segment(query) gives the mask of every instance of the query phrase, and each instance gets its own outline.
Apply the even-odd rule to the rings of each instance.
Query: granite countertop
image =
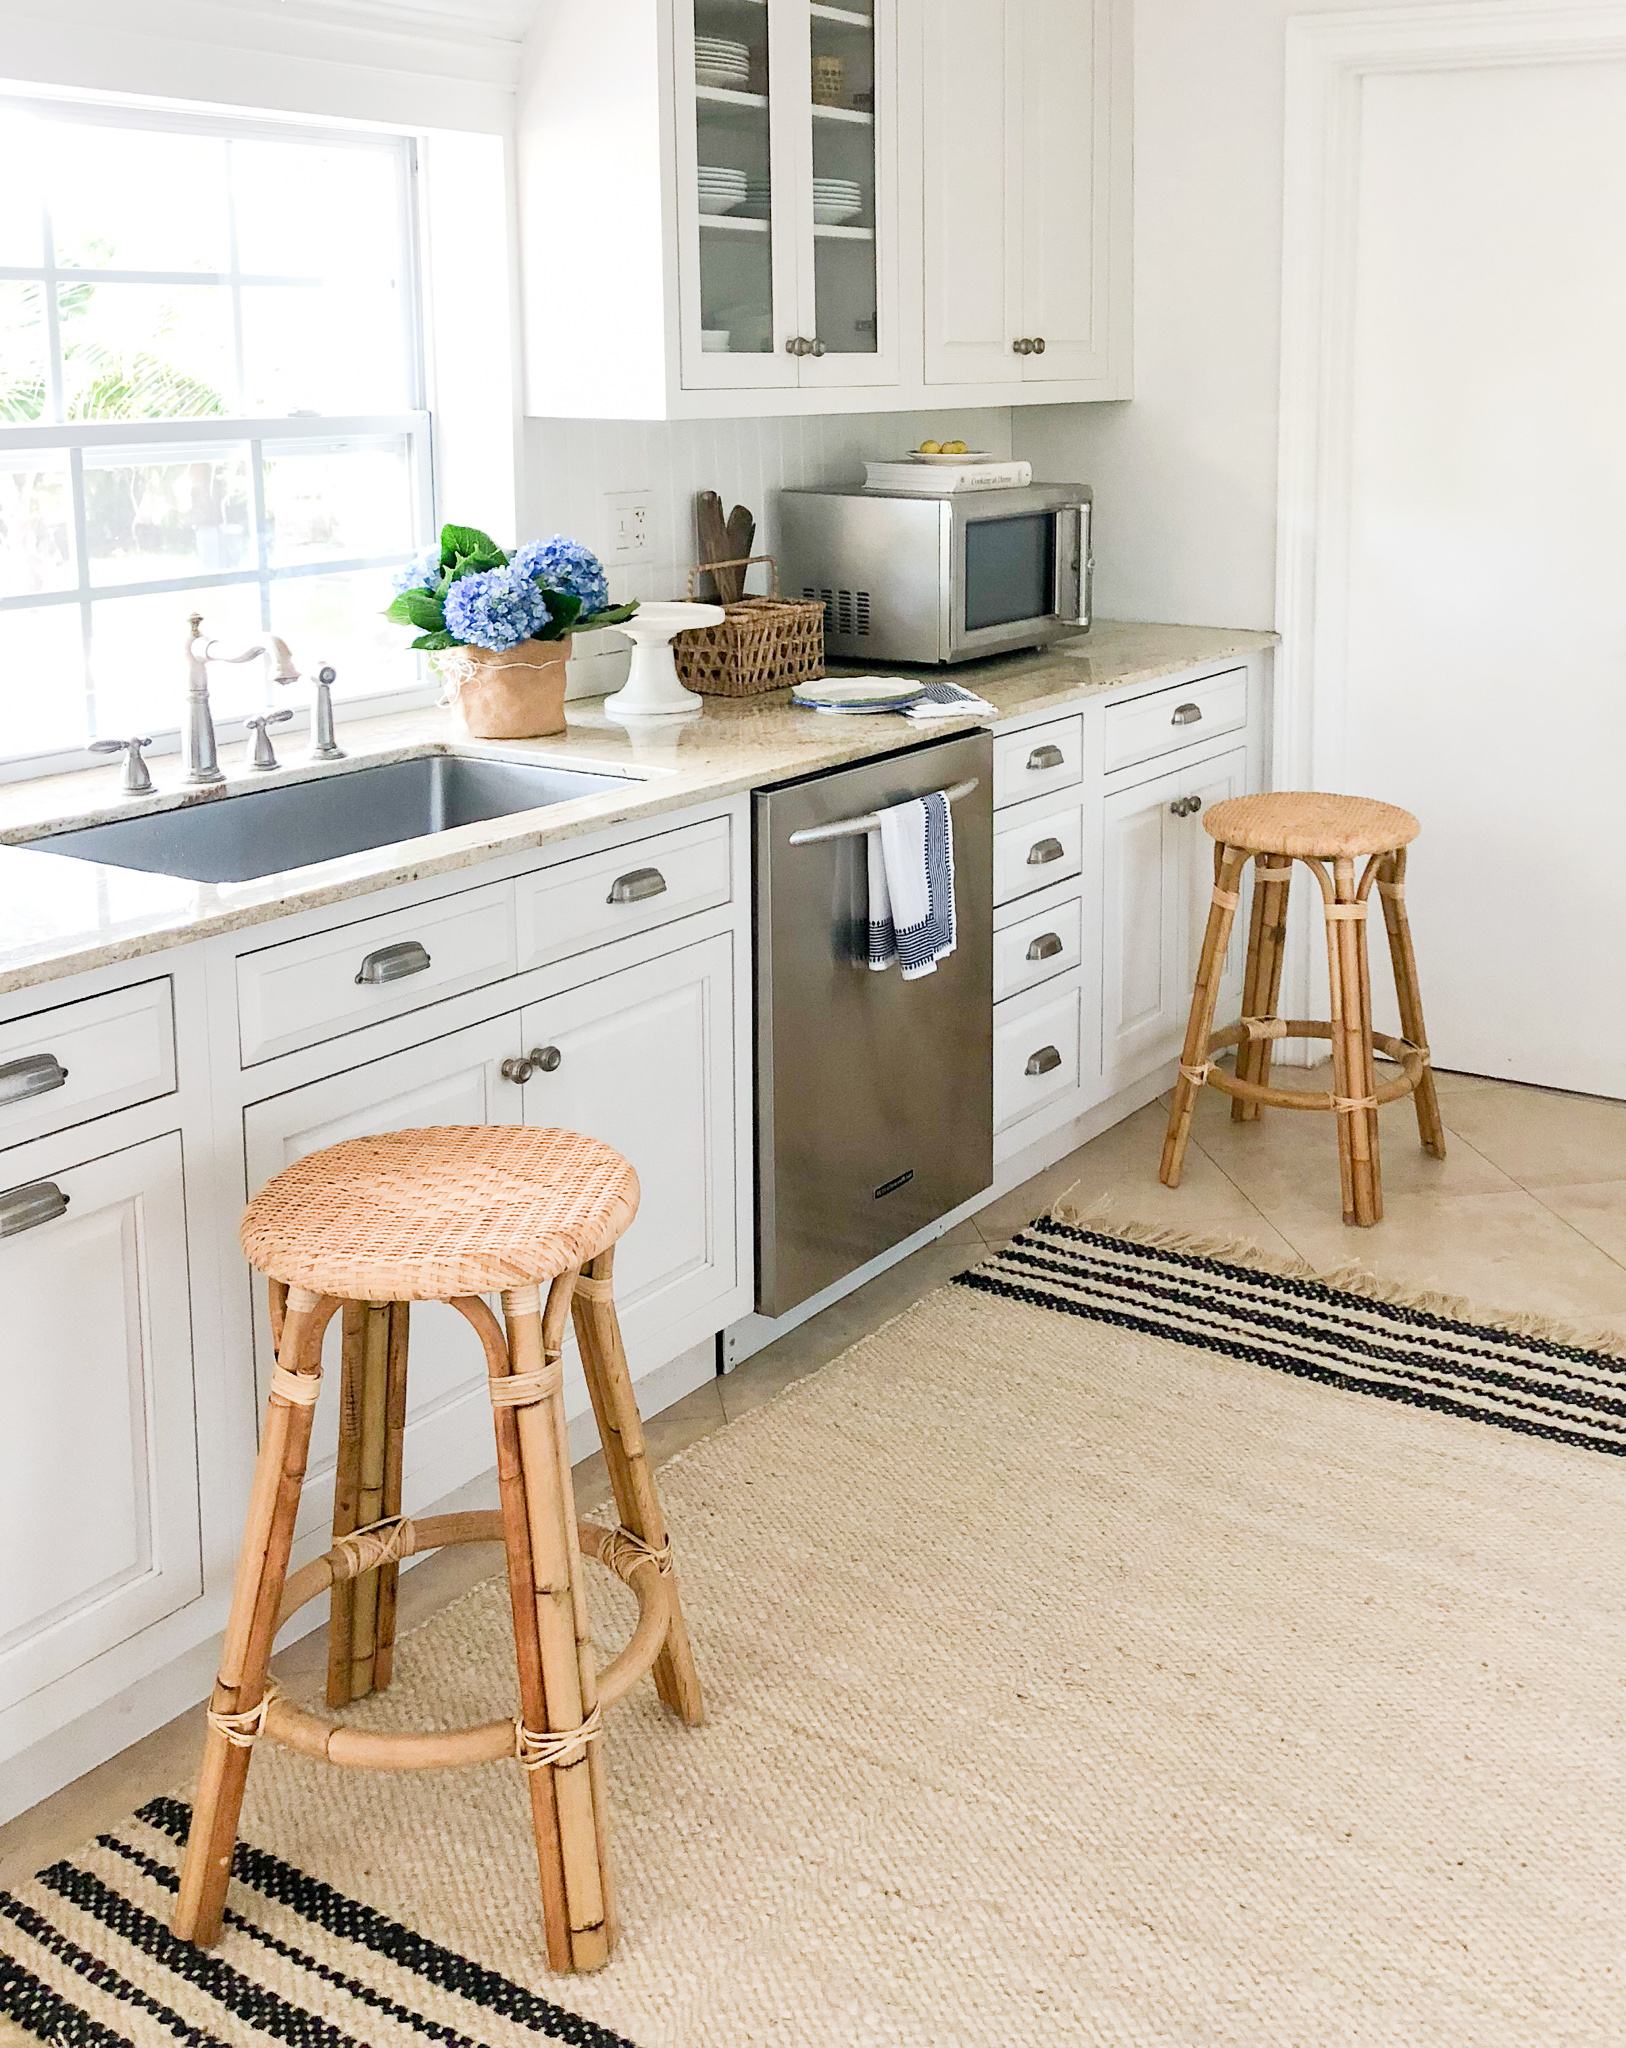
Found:
[[[17,843],[55,830],[219,800],[223,787],[183,793],[162,787],[176,772],[175,756],[153,761],[157,791],[139,799],[121,794],[118,766],[0,786],[0,994],[201,939],[627,823],[659,824],[660,815],[976,727],[977,718],[942,720],[924,729],[896,716],[832,716],[795,709],[784,692],[748,701],[708,699],[704,715],[631,731],[605,718],[602,698],[570,702],[566,735],[521,742],[469,741],[452,713],[438,707],[374,717],[338,714],[345,764],[298,766],[254,782],[268,787],[451,747],[639,778],[625,787],[248,882],[210,885],[35,852]],[[1100,621],[1090,630],[1038,652],[969,665],[950,674],[997,705],[1001,718],[1064,709],[1091,697],[1273,646],[1277,635],[1258,631]],[[242,787],[241,749],[233,746],[223,763],[230,787]]]

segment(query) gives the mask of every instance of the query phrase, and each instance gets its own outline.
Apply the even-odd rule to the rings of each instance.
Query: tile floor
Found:
[[[1109,1196],[1121,1216],[1243,1237],[1326,1268],[1356,1258],[1404,1284],[1463,1294],[1486,1308],[1531,1308],[1605,1327],[1626,1339],[1626,1104],[1443,1073],[1437,1076],[1449,1154],[1439,1162],[1420,1152],[1408,1101],[1381,1111],[1385,1218],[1369,1232],[1347,1229],[1341,1221],[1334,1134],[1326,1117],[1276,1112],[1255,1124],[1232,1124],[1226,1099],[1204,1091],[1180,1189],[1169,1192],[1156,1182],[1166,1105],[1150,1105],[716,1381],[651,1420],[647,1433],[656,1461],[674,1455],[818,1368],[1014,1234],[1070,1187],[1085,1201]],[[194,1709],[0,1829],[0,1885],[13,1883],[187,1775],[196,1759],[200,1716]],[[484,1549],[441,1552],[402,1576],[399,1624],[408,1630],[493,1569],[494,1555]],[[277,1659],[283,1680],[320,1668],[325,1654],[320,1630]],[[608,1492],[597,1456],[576,1469],[579,1505],[596,1509]],[[1326,1088],[1326,1070],[1285,1069],[1276,1074],[1286,1085]]]

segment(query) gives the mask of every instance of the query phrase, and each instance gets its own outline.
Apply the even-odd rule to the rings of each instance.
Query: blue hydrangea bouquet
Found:
[[[509,555],[480,529],[447,524],[438,541],[399,573],[387,618],[418,629],[411,647],[428,653],[443,682],[443,702],[456,705],[470,734],[484,738],[525,738],[565,732],[565,671],[573,633],[624,623],[638,610],[636,603],[610,606],[604,566],[588,548],[563,536],[526,543]]]
[[[636,603],[611,608],[604,566],[588,548],[563,536],[525,543],[510,555],[478,528],[447,524],[438,540],[398,574],[387,618],[419,629],[411,647],[432,653],[465,646],[504,652],[527,640],[558,641],[575,632],[615,625],[634,615]]]

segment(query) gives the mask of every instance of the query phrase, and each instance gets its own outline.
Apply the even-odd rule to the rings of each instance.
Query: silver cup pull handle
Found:
[[[51,1092],[65,1085],[69,1073],[52,1054],[31,1055],[0,1065],[0,1104],[8,1104]]]
[[[43,1181],[14,1188],[0,1195],[0,1238],[15,1235],[63,1216],[69,1206],[69,1198],[55,1182]]]
[[[1186,726],[1200,721],[1203,715],[1200,705],[1194,702],[1187,702],[1175,707],[1171,717],[1171,724],[1177,726]]]
[[[1048,743],[1034,749],[1029,755],[1026,766],[1029,771],[1043,771],[1062,766],[1065,758],[1062,749],[1054,744]]]
[[[1027,948],[1026,957],[1030,962],[1038,962],[1055,957],[1063,952],[1064,948],[1063,942],[1059,934],[1054,932],[1047,932],[1035,938]]]
[[[1061,842],[1054,837],[1048,837],[1033,844],[1027,857],[1027,864],[1032,865],[1048,864],[1064,857],[1065,850]]]
[[[667,887],[664,876],[657,868],[647,867],[619,876],[613,884],[606,900],[611,905],[624,905],[651,898],[665,892]]]
[[[406,940],[377,950],[366,955],[355,977],[357,985],[381,985],[428,971],[432,959],[426,948],[417,940]]]
[[[1041,1076],[1058,1068],[1062,1063],[1061,1054],[1055,1045],[1047,1045],[1034,1052],[1026,1062],[1025,1073],[1031,1077]]]

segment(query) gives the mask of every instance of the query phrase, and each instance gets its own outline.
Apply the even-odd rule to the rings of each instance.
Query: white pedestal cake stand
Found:
[[[632,618],[616,628],[634,641],[629,676],[625,686],[605,701],[604,714],[615,722],[694,715],[704,708],[704,698],[684,687],[678,678],[670,643],[682,631],[724,623],[724,608],[710,604],[675,601],[646,601]]]

